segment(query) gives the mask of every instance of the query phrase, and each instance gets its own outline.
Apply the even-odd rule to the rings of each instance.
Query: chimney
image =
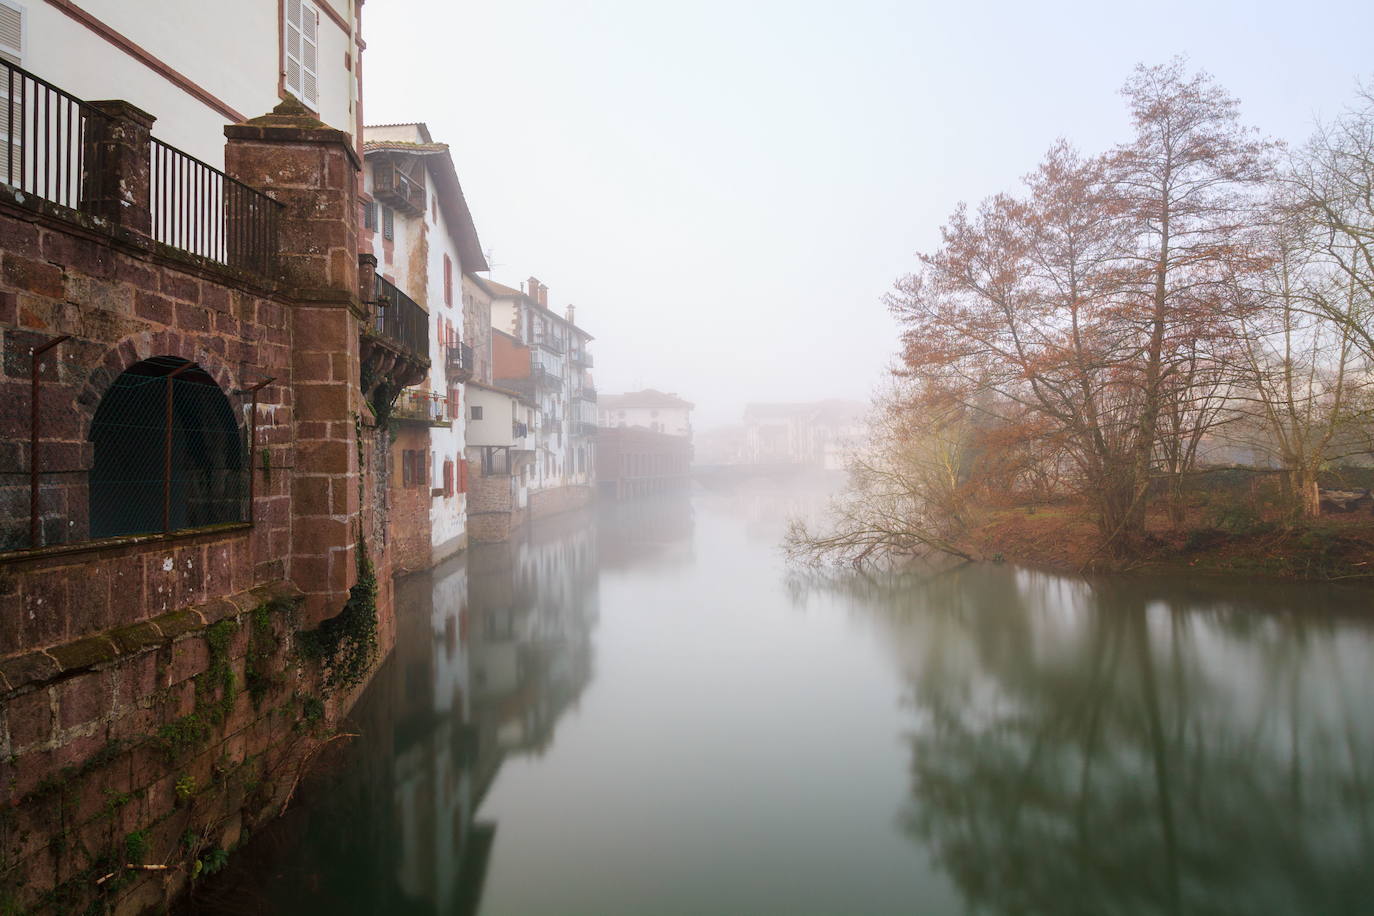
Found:
[[[538,287],[538,302],[541,307],[546,308],[548,307],[548,287],[541,283]]]
[[[536,301],[538,300],[540,284],[536,277],[530,276],[527,281],[525,292],[528,297]]]
[[[575,326],[575,305],[569,304],[566,308],[566,320],[568,324]]]

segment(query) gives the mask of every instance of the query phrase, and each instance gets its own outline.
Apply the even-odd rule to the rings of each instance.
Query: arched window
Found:
[[[248,520],[245,441],[228,398],[207,372],[181,358],[161,356],[138,362],[116,378],[96,409],[90,431],[94,454],[89,479],[90,534],[95,538],[185,529]]]

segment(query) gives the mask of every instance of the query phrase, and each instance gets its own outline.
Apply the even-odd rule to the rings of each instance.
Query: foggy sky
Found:
[[[551,306],[578,305],[577,322],[595,335],[596,385],[605,394],[649,386],[676,392],[698,404],[697,429],[738,421],[745,402],[869,396],[896,348],[896,327],[879,301],[896,277],[915,268],[914,252],[935,247],[940,226],[957,202],[1011,189],[1059,135],[1094,153],[1128,137],[1130,127],[1118,89],[1137,62],[1162,63],[1180,52],[1242,100],[1245,122],[1293,144],[1351,101],[1357,80],[1373,76],[1374,3],[1014,3],[755,0],[484,0],[371,0],[363,10],[366,123],[425,121],[438,141],[449,143],[484,247],[492,251],[492,279],[514,286],[532,273],[550,287]]]

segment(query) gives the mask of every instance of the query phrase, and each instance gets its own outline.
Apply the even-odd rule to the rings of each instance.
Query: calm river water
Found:
[[[455,562],[403,581],[398,646],[352,717],[360,737],[307,786],[289,815],[232,857],[230,868],[195,894],[196,910],[270,914],[885,914],[889,913],[1302,914],[1371,913],[1374,896],[1374,593],[1230,581],[1093,581],[997,566],[969,566],[929,577],[827,579],[790,573],[776,549],[786,515],[814,503],[814,496],[760,484],[617,505],[541,523],[517,544],[476,548]]]

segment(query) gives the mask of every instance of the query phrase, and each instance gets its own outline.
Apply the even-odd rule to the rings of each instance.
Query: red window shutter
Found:
[[[459,459],[459,488],[458,492],[465,493],[468,491],[468,463],[467,459]]]
[[[454,468],[452,460],[445,460],[443,468],[444,485],[443,487],[445,497],[451,497],[454,492]]]
[[[444,292],[445,304],[451,307],[453,303],[452,294],[452,264],[448,255],[446,254],[443,261],[444,271]]]

